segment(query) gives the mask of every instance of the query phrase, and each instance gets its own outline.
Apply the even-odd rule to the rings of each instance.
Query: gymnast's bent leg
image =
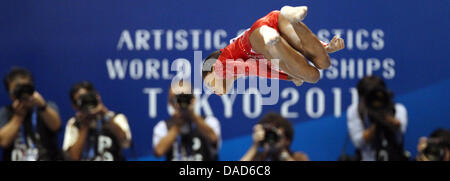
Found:
[[[319,39],[315,36],[307,26],[301,22],[306,16],[307,10],[306,6],[293,7],[285,6],[280,10],[280,14],[278,18],[278,25],[281,35],[290,45],[301,53],[309,60],[319,69],[327,69],[330,65],[330,59],[328,54],[326,50],[323,46]]]
[[[276,30],[267,26],[263,26],[256,29],[251,33],[250,38],[250,42],[252,47],[255,51],[264,55],[268,59],[280,59],[279,65],[280,69],[295,79],[299,79],[303,80],[307,82],[314,83],[318,81],[320,77],[319,71],[314,67],[307,63],[305,57],[296,50],[290,46],[284,38],[280,36]]]

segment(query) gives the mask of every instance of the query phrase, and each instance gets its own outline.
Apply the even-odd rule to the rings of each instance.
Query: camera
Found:
[[[178,104],[179,105],[181,109],[188,109],[190,105],[193,98],[194,98],[192,94],[179,94],[175,96],[172,101],[173,101],[174,104]]]
[[[441,138],[429,138],[427,141],[427,145],[425,149],[422,152],[423,155],[431,161],[443,161],[445,157],[446,149],[446,147]]]
[[[263,125],[265,133],[264,138],[262,142],[262,144],[264,144],[266,143],[270,145],[275,145],[280,140],[281,136],[279,133],[278,128],[274,126],[268,125]]]
[[[371,111],[391,111],[393,110],[389,110],[394,108],[393,96],[392,92],[383,87],[380,86],[375,88],[366,94],[364,98],[368,109]]]
[[[35,91],[35,88],[33,84],[18,84],[14,89],[12,94],[16,99],[23,100],[30,96],[32,96]]]
[[[395,104],[393,100],[393,93],[382,86],[380,86],[376,87],[367,93],[363,98],[365,101],[366,106],[370,114],[369,113],[369,118],[372,122],[376,122],[378,120],[383,118],[385,114],[391,115],[395,115]]]
[[[81,111],[89,113],[93,109],[97,107],[99,102],[98,103],[97,94],[94,92],[88,92],[88,93],[80,95],[79,99],[77,101],[77,105],[78,107]]]

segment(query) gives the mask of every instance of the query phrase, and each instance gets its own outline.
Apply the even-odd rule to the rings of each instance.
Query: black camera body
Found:
[[[174,102],[172,103],[179,105],[181,109],[185,110],[189,108],[190,105],[192,100],[195,97],[191,94],[178,94],[176,95],[175,95],[172,101]]]
[[[446,146],[443,140],[439,138],[429,138],[427,141],[427,145],[425,149],[422,152],[423,155],[431,161],[443,161],[445,157],[446,151]]]
[[[97,98],[97,94],[94,92],[88,92],[88,93],[80,95],[80,96],[76,103],[79,109],[84,112],[90,112],[90,111],[98,106],[99,102]]]
[[[281,136],[278,131],[278,128],[274,126],[268,125],[263,125],[263,126],[265,133],[264,138],[262,142],[262,144],[266,144],[266,143],[272,146],[279,142],[279,141],[281,138]]]
[[[19,84],[17,85],[16,85],[12,93],[15,98],[21,100],[23,100],[30,96],[32,96],[35,91],[35,88],[33,84]]]
[[[383,118],[383,115],[386,114],[394,116],[395,114],[395,103],[393,99],[394,96],[392,92],[383,86],[380,86],[376,87],[367,93],[363,98],[365,102],[366,107],[368,110],[369,114],[370,121],[374,121],[378,118]],[[377,118],[371,117],[370,117],[370,115],[373,115]]]

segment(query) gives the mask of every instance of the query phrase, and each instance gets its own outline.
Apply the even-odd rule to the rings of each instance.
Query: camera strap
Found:
[[[103,124],[103,119],[99,119],[101,120],[97,120],[96,131],[97,135],[100,135],[102,130]]]
[[[33,108],[31,115],[31,118],[30,123],[31,121],[30,129],[26,129],[25,125],[21,126],[20,130],[22,134],[22,140],[27,146],[27,148],[36,148],[35,143],[36,140],[37,142],[37,112],[36,108]],[[30,130],[29,134],[28,132],[27,134],[27,130]]]
[[[90,133],[88,137],[88,141],[87,148],[85,154],[85,158],[90,159],[94,159],[97,153],[96,147],[97,148],[96,144],[98,137],[101,133],[103,124],[103,120],[101,119],[96,121],[96,126],[94,130]]]
[[[95,129],[92,129],[89,133],[87,146],[83,154],[84,156],[84,158],[91,159],[95,159],[96,155],[98,154],[97,145],[98,138],[102,133],[103,129],[103,125],[109,121],[115,118],[116,114],[114,112],[110,112],[112,115],[105,117],[98,118],[96,121],[96,125]]]
[[[25,118],[24,123],[19,129],[19,133],[20,145],[22,145],[26,147],[19,146],[21,150],[23,153],[23,158],[21,158],[21,160],[34,161],[40,159],[38,158],[39,156],[37,146],[36,147],[38,138],[39,140],[37,133],[37,113],[36,109],[32,109],[34,110]],[[25,120],[29,120],[30,121],[25,121]]]
[[[34,107],[32,113],[31,121],[31,125],[32,133],[35,134],[37,133],[37,109],[38,108]]]
[[[92,135],[88,136],[87,145],[87,146],[83,154],[84,155],[83,158],[86,159],[93,159],[95,156],[95,140],[93,140],[93,136]]]
[[[88,135],[86,146],[83,152],[83,159],[92,159],[94,158],[96,154],[96,150],[95,149],[96,145],[95,143],[97,139],[97,132],[95,131],[87,131],[89,132]]]

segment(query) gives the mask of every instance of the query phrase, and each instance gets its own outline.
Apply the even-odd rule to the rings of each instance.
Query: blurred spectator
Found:
[[[45,100],[39,92],[35,88],[32,74],[28,70],[21,68],[13,68],[4,79],[4,84],[9,94],[13,104],[0,109],[0,145],[3,149],[3,161],[25,161],[48,160],[56,160],[60,159],[60,151],[57,145],[57,133],[61,126],[61,121],[58,113],[56,104]]]
[[[169,105],[174,109],[174,113],[170,119],[166,121],[161,121],[156,124],[153,131],[153,146],[155,155],[159,157],[165,155],[166,159],[170,161],[181,160],[211,161],[218,160],[218,151],[220,146],[221,134],[219,121],[213,116],[202,117],[194,112],[193,108],[195,103],[195,98],[192,93],[191,85],[185,82],[179,82],[179,84],[173,84],[169,91]]]
[[[241,161],[307,161],[309,160],[308,156],[304,153],[291,151],[290,147],[292,142],[293,142],[294,130],[291,122],[280,115],[276,113],[268,113],[261,119],[259,123],[254,126],[253,135],[253,144],[247,152],[241,159]]]
[[[394,102],[392,93],[387,88],[384,82],[381,78],[374,76],[368,76],[359,81],[357,87],[360,103],[350,105],[347,111],[347,124],[351,139],[357,150],[357,154],[360,160],[367,161],[407,160],[408,159],[403,148],[404,136],[407,125],[407,109],[401,104]]]
[[[90,82],[85,81],[75,84],[70,91],[70,98],[72,102],[72,105],[77,114],[74,117],[70,118],[66,126],[64,137],[63,149],[66,153],[67,159],[72,160],[101,161],[121,161],[125,159],[122,153],[122,150],[129,147],[131,143],[131,133],[129,128],[128,121],[124,114],[118,113],[108,110],[102,102],[101,97]]]
[[[417,147],[418,151],[418,155],[416,159],[418,161],[450,161],[450,131],[445,129],[437,129],[428,137],[430,138],[422,137],[419,140],[419,142]]]

